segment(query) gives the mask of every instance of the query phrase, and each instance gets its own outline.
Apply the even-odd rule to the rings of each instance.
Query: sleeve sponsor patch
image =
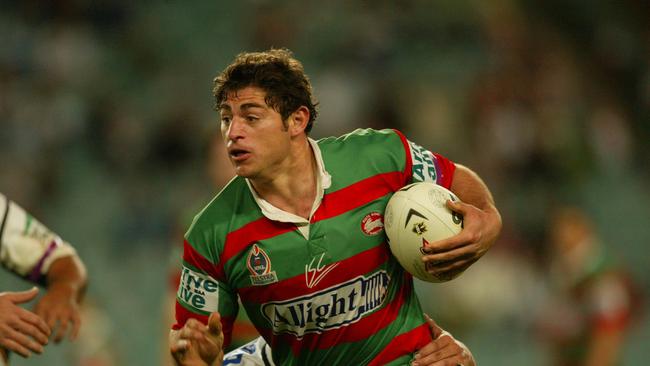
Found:
[[[209,275],[197,272],[187,267],[183,266],[180,282],[177,294],[179,300],[193,308],[202,312],[213,312],[218,310],[219,298],[219,285],[217,281]]]
[[[437,182],[437,173],[434,155],[426,149],[415,143],[408,140],[412,163],[412,176],[413,182],[421,182],[426,181]]]

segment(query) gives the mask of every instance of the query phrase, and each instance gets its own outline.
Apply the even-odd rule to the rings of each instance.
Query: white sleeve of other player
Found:
[[[21,207],[0,193],[0,262],[3,266],[16,273],[33,281],[38,281],[46,273],[53,262],[59,258],[76,254],[74,248],[34,218]]]
[[[271,354],[271,350],[270,347],[262,337],[258,337],[252,341],[226,354],[222,366],[274,366]]]

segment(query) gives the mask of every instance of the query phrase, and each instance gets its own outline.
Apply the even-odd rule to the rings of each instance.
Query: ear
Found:
[[[292,136],[296,136],[304,132],[306,128],[310,118],[310,113],[308,108],[304,106],[301,106],[289,116],[289,120],[288,129]]]

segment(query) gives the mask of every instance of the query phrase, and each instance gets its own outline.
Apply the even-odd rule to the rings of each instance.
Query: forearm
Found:
[[[77,255],[71,255],[56,259],[51,265],[46,275],[46,279],[48,291],[55,289],[58,290],[69,291],[79,303],[82,299],[85,291],[87,280],[86,268]]]

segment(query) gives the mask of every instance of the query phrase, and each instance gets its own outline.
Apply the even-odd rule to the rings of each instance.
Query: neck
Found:
[[[317,166],[314,153],[306,137],[295,142],[287,159],[274,173],[272,177],[257,177],[249,180],[259,196],[274,206],[283,210],[304,218],[309,219],[317,191]]]

